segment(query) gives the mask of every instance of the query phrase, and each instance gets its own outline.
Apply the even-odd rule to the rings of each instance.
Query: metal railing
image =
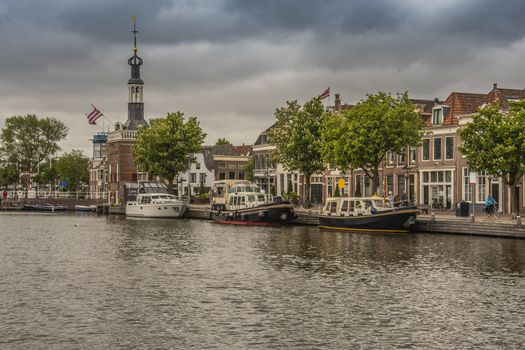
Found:
[[[110,132],[108,135],[108,141],[123,140],[121,139],[128,140],[132,140],[136,139],[136,131],[134,130],[118,130],[116,131]]]
[[[59,199],[107,199],[108,197],[107,192],[74,191],[64,192],[66,191],[47,191],[25,190],[21,190],[17,191],[7,191],[7,196],[10,200],[25,199],[44,199],[48,198]]]

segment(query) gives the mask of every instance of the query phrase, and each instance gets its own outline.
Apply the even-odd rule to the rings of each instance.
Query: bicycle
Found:
[[[487,217],[488,217],[500,218],[502,214],[502,211],[498,209],[496,209],[496,205],[492,205],[490,206],[486,206],[484,210]]]

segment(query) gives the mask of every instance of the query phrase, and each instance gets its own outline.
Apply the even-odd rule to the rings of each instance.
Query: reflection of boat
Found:
[[[75,210],[78,211],[96,211],[96,205],[75,205]]]
[[[126,216],[133,217],[158,218],[179,218],[184,214],[187,208],[186,203],[181,200],[177,199],[174,195],[168,194],[166,187],[161,184],[161,183],[153,181],[141,181],[139,184],[135,201],[128,201],[126,205]]]
[[[320,227],[324,228],[357,231],[372,231],[395,232],[408,232],[414,223],[419,212],[415,207],[395,207],[390,200],[379,197],[340,197],[336,198],[328,198],[325,206],[319,216]]]
[[[241,225],[276,225],[289,223],[296,217],[293,211],[293,206],[288,203],[275,203],[270,195],[265,193],[255,184],[249,181],[243,180],[224,180],[215,182],[215,191],[212,206],[211,216],[217,223]]]
[[[23,210],[32,211],[52,211],[50,212],[59,211],[64,211],[68,209],[68,207],[63,205],[43,204],[24,204],[22,208]]]

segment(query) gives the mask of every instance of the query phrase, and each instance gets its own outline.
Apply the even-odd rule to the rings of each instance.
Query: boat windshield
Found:
[[[382,208],[384,207],[384,203],[383,200],[373,200],[374,206],[377,208]]]

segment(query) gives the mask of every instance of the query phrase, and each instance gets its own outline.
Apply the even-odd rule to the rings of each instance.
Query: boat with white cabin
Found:
[[[409,232],[412,226],[415,224],[417,216],[420,212],[416,207],[412,206],[396,205],[390,199],[376,196],[371,197],[338,197],[328,198],[324,207],[319,215],[319,226],[322,228],[355,231],[403,232]]]
[[[154,218],[179,218],[183,216],[188,208],[187,203],[171,194],[169,194],[165,186],[159,182],[153,181],[141,181],[139,183],[135,200],[129,201],[126,204],[126,216],[131,217]]]
[[[242,225],[275,226],[275,225],[288,224],[296,218],[292,205],[287,202],[275,202],[272,194],[267,194],[254,183],[246,180],[221,180],[214,183],[214,193],[212,203],[211,217],[215,222],[223,224]]]

